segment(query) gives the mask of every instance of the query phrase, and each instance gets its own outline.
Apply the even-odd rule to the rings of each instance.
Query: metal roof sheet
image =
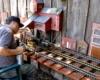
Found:
[[[52,17],[46,16],[39,16],[33,21],[38,22],[45,23]]]
[[[22,24],[24,24],[23,28],[27,27],[27,25],[28,25],[33,21],[34,21],[35,18],[39,16],[37,15],[32,15],[32,16],[28,18],[29,19]]]
[[[43,13],[55,14],[59,14],[63,11],[62,10],[61,8],[48,8],[44,7],[41,11]]]

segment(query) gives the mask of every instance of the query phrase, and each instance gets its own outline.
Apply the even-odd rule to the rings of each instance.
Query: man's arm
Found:
[[[0,47],[0,55],[3,56],[9,56],[21,54],[25,51],[25,48],[23,46],[19,46],[21,47],[17,47],[16,49],[10,49],[2,47]]]
[[[22,46],[16,48],[16,46],[13,45],[17,45],[14,43],[14,37],[12,31],[9,28],[8,29],[4,27],[1,29],[1,36],[0,36],[0,54],[1,56],[11,56],[11,55],[18,55],[18,54],[22,54],[24,50],[24,47]],[[9,47],[11,47],[10,49]],[[13,48],[13,49],[12,49]]]

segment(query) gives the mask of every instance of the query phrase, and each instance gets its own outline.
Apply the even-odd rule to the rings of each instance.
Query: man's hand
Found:
[[[16,49],[18,50],[20,54],[21,54],[27,49],[23,46],[18,46]]]
[[[24,46],[20,46],[15,49],[9,49],[4,47],[0,47],[0,55],[5,56],[9,56],[21,54],[25,51],[25,47]]]
[[[29,57],[29,56],[33,55],[33,52],[26,52],[22,53],[24,54]]]

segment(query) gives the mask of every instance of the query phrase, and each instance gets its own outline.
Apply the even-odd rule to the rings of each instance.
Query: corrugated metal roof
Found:
[[[44,7],[41,11],[43,13],[55,14],[59,14],[63,11],[62,10],[61,8],[48,8]]]
[[[45,23],[52,17],[46,16],[39,16],[33,21],[38,22]]]
[[[23,29],[24,28],[28,26],[26,25],[28,25],[37,17],[39,16],[37,15],[32,15],[32,16],[28,18],[28,20],[23,23],[24,25]]]
[[[43,0],[36,0],[37,3],[44,3]]]

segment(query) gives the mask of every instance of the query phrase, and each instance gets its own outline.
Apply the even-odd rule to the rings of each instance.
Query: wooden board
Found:
[[[3,11],[3,0],[0,0],[0,12]]]
[[[6,22],[7,17],[8,19],[8,13],[6,12],[1,12],[0,15],[0,22],[1,24],[5,24]]]
[[[27,17],[29,18],[32,14],[30,11],[29,6],[30,8],[30,1],[32,0],[27,0]]]
[[[51,7],[51,1],[53,0],[44,0],[44,7]]]
[[[55,7],[59,8],[59,7],[63,8],[64,13],[63,14],[63,22],[62,35],[67,37],[72,38],[79,40],[85,40],[88,44],[89,42],[91,30],[92,22],[95,22],[100,23],[100,10],[99,6],[100,8],[99,2],[100,4],[100,0],[67,0],[63,2],[60,1],[62,0],[44,0],[45,6],[46,7]],[[29,10],[30,0],[0,0],[0,11],[3,11],[8,12],[8,16],[12,15],[16,15],[21,17],[25,16],[23,17],[29,17],[33,14],[31,13],[26,11]],[[52,32],[52,35],[49,36],[53,36],[54,37],[50,40],[52,40],[57,33],[56,32]],[[59,42],[60,41],[60,37],[59,36],[56,40],[56,42]],[[25,8],[27,7],[28,9]],[[49,35],[50,33],[51,33],[50,31]]]
[[[86,34],[85,38],[86,42],[90,43],[89,42],[89,41],[91,34],[91,30],[92,24],[93,22],[100,23],[100,4],[99,6],[100,0],[90,0],[90,4],[89,9],[87,23]]]
[[[83,40],[84,38],[86,24],[87,16],[89,1],[90,0],[68,0],[68,6],[67,21],[67,29],[66,36],[70,38],[72,38],[78,40]]]
[[[17,4],[18,6],[17,0],[10,0],[11,12],[12,17],[13,16],[17,16],[18,15],[17,12]],[[8,0],[6,0],[6,1],[7,1]]]
[[[12,15],[11,14],[10,10],[11,12],[11,9],[10,4],[11,6],[10,1],[11,0],[3,0],[3,4],[4,12],[8,12],[8,16]],[[14,0],[14,1],[15,1],[16,0]],[[14,7],[14,4],[13,5]]]
[[[18,12],[19,16],[24,17],[26,17],[26,0],[18,0]],[[23,6],[23,7],[22,8],[22,6]]]

